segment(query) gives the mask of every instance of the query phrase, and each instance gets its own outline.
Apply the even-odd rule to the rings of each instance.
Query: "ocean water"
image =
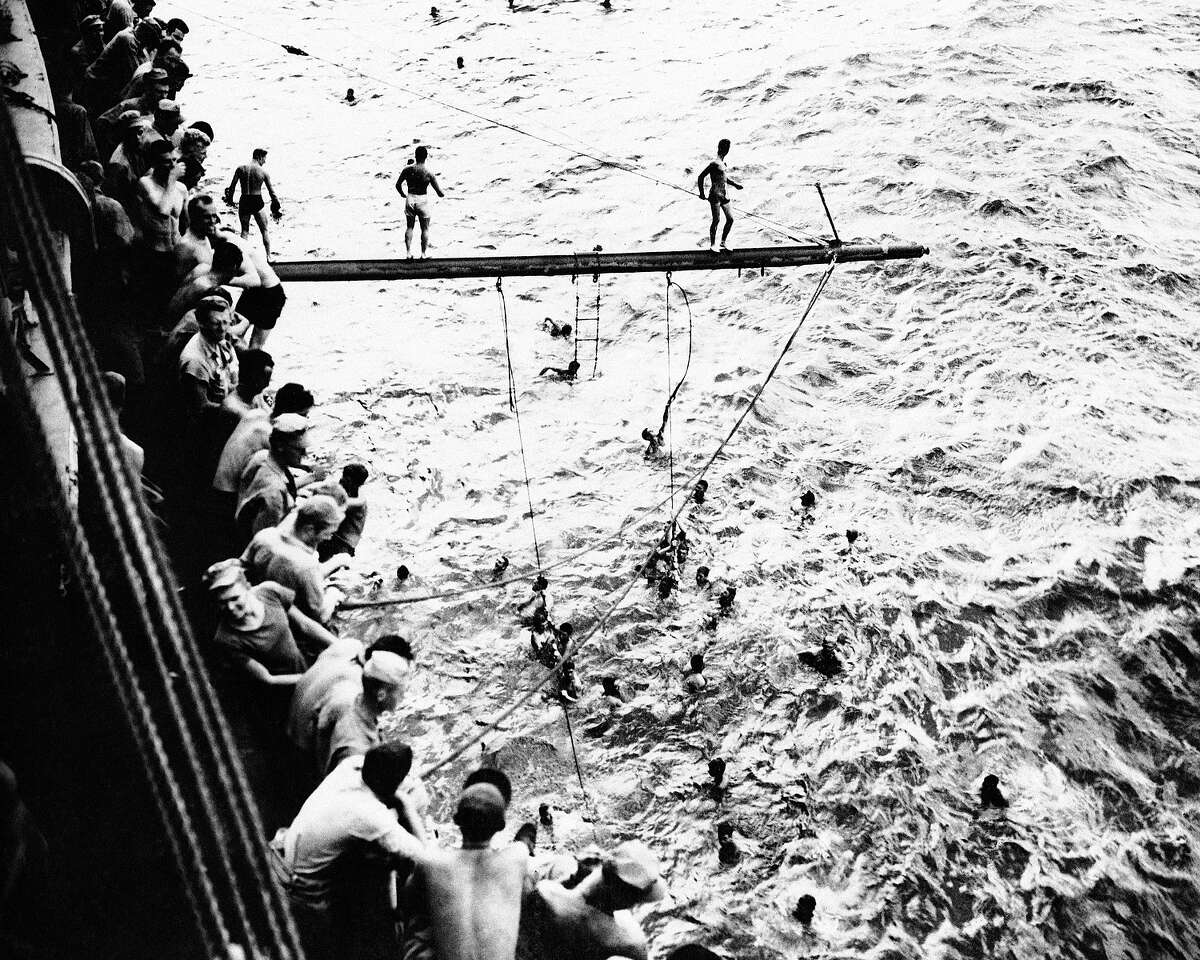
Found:
[[[822,181],[842,237],[910,239],[932,248],[924,261],[840,268],[759,405],[709,474],[709,497],[682,514],[692,551],[670,599],[639,583],[577,660],[584,697],[570,710],[587,797],[580,793],[561,707],[539,697],[487,737],[483,753],[511,771],[519,791],[513,825],[551,803],[556,823],[539,841],[548,850],[638,835],[664,859],[672,896],[641,914],[657,953],[694,939],[734,958],[1188,958],[1200,955],[1200,718],[1197,714],[1200,421],[1197,368],[1200,12],[1185,0],[808,4],[775,0],[614,3],[442,0],[437,21],[423,5],[367,0],[290,0],[270,6],[195,0],[176,11],[190,20],[185,116],[214,124],[213,187],[262,144],[287,214],[274,231],[280,258],[403,256],[403,212],[391,182],[420,141],[449,196],[435,210],[435,256],[692,247],[707,239],[707,203],[571,152],[611,157],[686,190],[723,135],[741,206],[806,235],[826,230],[813,182]],[[485,583],[501,555],[520,573],[535,563],[515,424],[508,407],[499,296],[490,282],[295,285],[271,347],[279,381],[299,380],[317,392],[319,457],[334,467],[359,457],[372,467],[370,523],[350,580],[361,595],[413,594]],[[551,575],[551,617],[585,630],[615,597],[658,536],[666,513],[640,514],[669,493],[668,462],[644,456],[643,427],[657,428],[668,387],[663,276],[504,282],[540,550],[546,563],[597,547]],[[418,643],[423,670],[399,729],[427,765],[473,734],[540,674],[515,612],[530,590],[518,584],[457,599],[347,615],[341,629],[365,637],[398,630]],[[681,273],[695,322],[690,371],[675,403],[671,441],[680,479],[712,452],[768,369],[818,279],[812,271]],[[543,318],[573,322],[578,291],[588,313],[600,292],[598,375],[569,385],[536,374],[570,359],[572,348],[543,331]],[[714,592],[693,586],[698,564],[739,588],[733,610],[713,625]],[[687,345],[687,313],[672,295],[671,369],[677,380]],[[440,815],[474,755],[430,778]],[[739,217],[733,244],[789,242],[759,222]],[[708,690],[686,695],[681,673],[691,653],[705,654]],[[1010,803],[1004,814],[979,809],[979,783],[991,772]],[[719,861],[715,825],[732,823],[739,862]],[[631,702],[614,709],[599,694],[601,676],[615,675]],[[711,756],[728,760],[727,791],[706,788]],[[804,893],[817,899],[809,929],[790,916]]]

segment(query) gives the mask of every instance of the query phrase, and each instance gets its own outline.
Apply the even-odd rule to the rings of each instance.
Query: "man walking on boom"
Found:
[[[415,151],[415,163],[407,166],[398,177],[395,185],[397,192],[406,199],[405,209],[406,221],[405,244],[408,258],[412,258],[411,247],[415,222],[419,219],[421,228],[421,258],[425,257],[427,253],[431,215],[427,188],[432,187],[439,197],[445,197],[435,177],[425,166],[428,151],[425,146],[418,146]],[[408,190],[407,195],[404,189],[407,185]]]
[[[267,149],[258,148],[253,151],[251,162],[238,167],[224,193],[224,199],[228,204],[233,205],[235,188],[240,184],[242,192],[237,204],[242,239],[248,238],[250,220],[252,215],[260,230],[267,259],[271,254],[268,227],[262,212],[264,204],[262,190],[264,185],[271,199],[271,214],[276,217],[281,216],[281,205],[274,192],[270,177],[264,167],[267,157]]]
[[[726,184],[740,190],[743,186],[728,177],[725,159],[730,149],[730,140],[720,139],[717,150],[717,157],[706,166],[699,176],[697,185],[700,197],[709,201],[712,214],[709,236],[710,242],[710,249],[713,253],[728,252],[727,240],[734,220],[729,205]],[[719,250],[716,243],[716,232],[722,211],[726,217]],[[710,178],[710,189],[706,199],[704,189],[704,181],[706,177]]]

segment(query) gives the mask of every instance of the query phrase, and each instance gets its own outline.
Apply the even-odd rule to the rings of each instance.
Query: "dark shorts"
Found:
[[[728,197],[725,195],[710,191],[709,198],[710,203],[719,204],[723,204],[728,202]]]
[[[239,215],[247,217],[263,209],[264,205],[264,201],[261,195],[255,194],[248,195],[244,194],[239,198],[238,207]]]
[[[274,328],[286,301],[286,296],[281,283],[271,287],[246,288],[241,294],[237,302],[236,311],[251,322],[253,326],[260,329],[269,330]]]

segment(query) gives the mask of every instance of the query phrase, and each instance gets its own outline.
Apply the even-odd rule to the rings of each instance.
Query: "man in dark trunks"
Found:
[[[241,184],[241,194],[237,204],[242,239],[248,238],[250,220],[252,216],[260,229],[266,256],[270,258],[270,246],[267,222],[262,212],[264,205],[262,190],[264,185],[271,199],[271,214],[276,217],[281,216],[281,205],[274,191],[269,175],[264,167],[267,157],[267,149],[258,148],[253,151],[251,162],[238,167],[224,194],[224,200],[233,206],[235,189]]]
[[[425,146],[418,146],[415,151],[415,163],[406,166],[397,179],[395,186],[397,191],[406,201],[405,208],[406,222],[405,243],[408,258],[412,258],[411,247],[415,223],[419,219],[421,227],[421,258],[426,256],[429,239],[429,229],[431,214],[428,190],[431,186],[439,197],[445,197],[436,178],[425,166],[428,151]]]
[[[714,253],[728,251],[727,242],[733,221],[726,189],[727,185],[739,190],[743,187],[727,176],[727,169],[725,160],[730,148],[730,140],[721,138],[718,145],[717,156],[704,169],[699,176],[697,184],[700,197],[710,202],[712,217],[709,234],[709,248]],[[722,234],[720,248],[717,247],[716,233],[721,213],[726,217]],[[704,191],[704,181],[706,177],[710,178],[710,189],[706,198]]]

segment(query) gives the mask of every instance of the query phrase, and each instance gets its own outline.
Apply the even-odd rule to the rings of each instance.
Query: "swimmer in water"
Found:
[[[273,189],[269,174],[264,168],[268,151],[264,148],[258,148],[253,151],[251,162],[238,167],[224,193],[225,202],[233,206],[235,189],[241,185],[241,195],[237,203],[242,239],[248,239],[250,221],[252,216],[260,229],[267,258],[271,256],[269,233],[266,220],[262,213],[263,206],[262,189],[266,188],[271,200],[271,215],[277,218],[282,214],[281,205]]]
[[[691,656],[689,669],[685,674],[683,684],[685,689],[688,693],[695,694],[704,690],[709,683],[703,673],[705,665],[703,654],[695,654]]]
[[[713,253],[728,252],[727,240],[732,227],[733,219],[727,194],[727,185],[741,190],[743,186],[728,177],[725,159],[730,149],[730,140],[721,138],[718,145],[716,158],[707,165],[698,177],[697,185],[700,197],[709,201],[712,214],[712,219],[709,233],[710,249]],[[726,217],[719,249],[716,240],[716,233],[721,213]],[[706,197],[704,190],[704,180],[710,178],[710,188]]]
[[[573,381],[576,377],[580,366],[578,360],[572,360],[565,369],[552,367],[548,366],[541,369],[538,376],[544,376],[548,374],[553,374],[566,381]]]
[[[405,242],[407,257],[412,258],[411,247],[415,223],[419,220],[421,228],[421,259],[425,258],[428,249],[431,214],[428,193],[430,186],[440,199],[445,196],[435,176],[424,166],[429,151],[422,145],[415,149],[415,163],[406,166],[397,179],[395,186],[398,193],[406,199],[405,208],[406,223]]]

